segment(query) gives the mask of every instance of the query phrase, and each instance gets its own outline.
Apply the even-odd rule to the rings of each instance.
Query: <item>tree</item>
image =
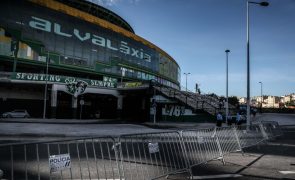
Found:
[[[235,96],[230,96],[232,97],[228,97],[228,100],[229,104],[233,105],[237,107],[239,104],[239,99]]]
[[[291,101],[286,103],[286,106],[295,106],[295,100],[291,100]]]

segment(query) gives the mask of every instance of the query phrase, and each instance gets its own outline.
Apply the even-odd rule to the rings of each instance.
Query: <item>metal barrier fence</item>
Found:
[[[122,168],[123,176],[126,179],[136,180],[147,179],[151,179],[164,176],[169,174],[172,172],[176,172],[187,169],[186,159],[184,155],[183,150],[181,138],[179,132],[163,132],[161,133],[138,134],[130,135],[124,135],[119,138],[118,142],[119,142],[118,146],[120,150],[120,167]]]
[[[78,179],[121,179],[118,164],[118,158],[114,146],[114,139],[110,137],[103,137],[99,138],[80,139],[38,143],[22,144],[12,144],[8,146],[0,146],[0,167],[4,172],[4,178],[9,179]],[[61,171],[58,169],[63,168]]]
[[[279,122],[271,121],[263,121],[259,122],[261,123],[267,136],[269,136],[267,137],[271,139],[282,135],[283,135],[283,133],[278,123]]]
[[[265,138],[264,132],[260,124],[251,124],[253,125],[248,128],[248,131],[246,126],[242,126],[237,128],[236,133],[238,137],[241,147],[242,148],[244,148],[256,145],[263,141],[263,140],[267,140],[267,138]]]
[[[190,167],[204,163],[214,159],[217,159],[223,156],[222,151],[220,144],[220,143],[216,134],[217,131],[214,129],[201,129],[199,130],[183,130],[182,133],[182,141],[187,157],[188,166]]]
[[[223,156],[228,153],[240,151],[244,148],[257,145],[262,142],[283,135],[279,125],[275,122],[264,121],[258,124],[254,124],[250,127],[242,126],[238,126],[207,129],[198,129],[151,133],[133,134],[123,135],[117,138],[109,137],[99,137],[75,139],[67,139],[59,141],[49,141],[45,142],[16,144],[0,145],[0,169],[4,171],[4,179],[101,179],[99,180],[110,179],[138,180],[145,179],[159,179],[172,174],[183,172],[190,174],[191,168],[209,161],[217,159],[224,161]]]

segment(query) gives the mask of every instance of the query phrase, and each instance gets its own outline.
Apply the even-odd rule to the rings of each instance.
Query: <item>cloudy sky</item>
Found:
[[[136,34],[155,44],[164,50],[174,58],[180,66],[182,73],[181,84],[185,87],[185,77],[183,73],[191,73],[188,77],[188,89],[194,90],[196,83],[200,84],[201,91],[205,93],[215,93],[219,95],[225,95],[226,81],[226,59],[225,50],[230,48],[229,61],[229,95],[242,96],[246,96],[246,0],[89,0],[111,10],[126,20],[134,29]],[[271,6],[265,7],[253,4],[250,5],[250,43],[251,61],[251,96],[255,96],[260,95],[260,86],[259,81],[263,81],[263,94],[272,95],[283,95],[295,92],[295,0],[268,0]]]

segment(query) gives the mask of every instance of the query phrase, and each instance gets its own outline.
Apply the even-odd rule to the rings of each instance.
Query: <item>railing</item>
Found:
[[[217,112],[219,106],[216,100],[213,101],[212,99],[205,98],[206,96],[193,93],[185,92],[170,88],[166,87],[158,86],[154,86],[158,91],[162,93],[166,96],[172,98],[174,98],[185,104],[189,106],[193,109],[201,109],[209,113],[210,114],[215,115]],[[220,109],[220,111],[224,111],[224,109]]]
[[[191,175],[191,168],[215,159],[221,160],[225,163],[223,156],[229,153],[243,151],[243,148],[254,146],[266,141],[282,135],[279,125],[275,122],[264,121],[258,124],[254,124],[248,128],[245,126],[239,126],[204,129],[195,129],[152,133],[132,134],[124,135],[117,137],[100,137],[73,139],[67,139],[59,141],[54,141],[0,145],[0,168],[4,173],[3,179],[102,179],[123,179],[134,180],[159,179],[169,175],[185,172],[184,178]]]

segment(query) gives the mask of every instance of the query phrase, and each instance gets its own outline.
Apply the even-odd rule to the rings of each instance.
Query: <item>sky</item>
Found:
[[[183,73],[191,73],[187,77],[187,86],[189,90],[195,91],[195,84],[198,83],[202,93],[214,93],[218,95],[225,96],[226,92],[226,49],[230,49],[228,68],[228,96],[246,97],[247,90],[246,28],[246,0],[88,0],[102,6],[116,13],[128,22],[133,28],[136,34],[153,43],[165,51],[175,59],[181,68],[181,86],[185,87],[186,77]],[[261,84],[258,82],[263,82],[263,94],[279,96],[295,93],[295,0],[268,0],[270,6],[264,7],[254,4],[250,4],[250,90],[250,96],[260,96]]]

